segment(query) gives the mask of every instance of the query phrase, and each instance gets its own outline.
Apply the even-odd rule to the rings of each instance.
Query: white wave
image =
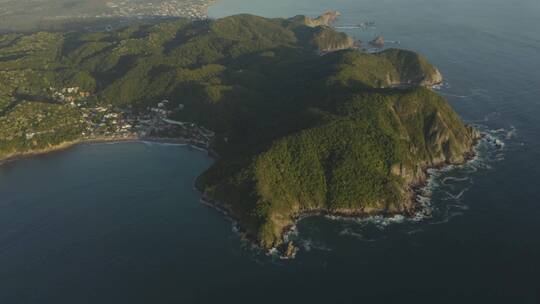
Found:
[[[294,225],[284,234],[283,239],[285,243],[287,243],[298,236],[299,234],[298,230],[296,225]]]
[[[341,216],[329,215],[324,215],[324,218],[331,220],[352,220],[352,219],[340,217]]]
[[[465,192],[465,191],[469,189],[465,189],[461,191],[457,194],[453,194],[447,191],[444,192],[450,197],[456,200],[459,200]]]
[[[110,142],[94,143],[89,144],[91,145],[116,145],[120,143],[119,141],[111,141]]]
[[[154,141],[148,141],[146,140],[141,142],[148,146],[166,146],[164,147],[171,146],[186,146],[189,144],[183,143],[163,142],[155,141]]]
[[[457,204],[450,204],[448,205],[448,209],[452,208],[462,210],[462,211],[469,210],[470,208],[469,206],[464,204],[459,203]]]
[[[312,250],[325,251],[332,251],[332,249],[323,245],[319,244],[315,242],[311,239],[303,239],[300,244],[305,251],[308,252]]]
[[[492,134],[495,134],[500,133],[507,132],[506,129],[502,128],[498,128],[500,129],[493,129],[488,131]]]
[[[485,140],[484,142],[489,145],[495,146],[497,148],[504,148],[505,146],[505,142],[492,133],[487,133],[484,138],[485,138]]]
[[[273,247],[274,248],[270,248],[266,253],[267,256],[272,256],[274,257],[279,255],[279,252],[277,248]]]
[[[307,252],[311,251],[313,243],[311,239],[305,239],[307,240],[302,240],[301,244],[302,244],[303,249]]]
[[[504,147],[505,146],[505,142],[504,142],[501,140],[497,138],[495,138],[495,144],[500,147]]]
[[[503,161],[505,158],[505,154],[501,153],[498,153],[500,154],[496,154],[494,157],[494,160],[498,162]]]
[[[155,143],[154,142],[146,141],[142,141],[142,143],[148,146],[155,146]]]
[[[431,199],[427,204],[423,205],[421,209],[414,214],[410,219],[410,221],[414,223],[421,222],[425,220],[433,217],[433,207],[431,204]]]
[[[417,190],[416,201],[421,208],[411,217],[407,217],[400,215],[390,217],[378,216],[372,216],[364,218],[350,218],[328,215],[324,217],[333,220],[351,222],[357,226],[349,227],[339,231],[339,235],[348,236],[365,241],[377,241],[367,237],[363,231],[374,228],[385,230],[389,225],[402,224],[407,225],[397,227],[401,233],[412,234],[422,230],[418,225],[422,222],[429,225],[443,224],[449,222],[452,218],[463,215],[470,207],[460,201],[473,183],[471,175],[481,170],[488,170],[492,168],[491,164],[504,158],[505,142],[502,138],[508,134],[508,130],[504,129],[488,130],[482,126],[476,129],[483,130],[484,136],[475,148],[475,156],[465,164],[448,166],[441,168],[427,169],[428,176],[425,186]],[[306,251],[314,249],[312,240],[306,240],[301,244]]]
[[[441,94],[444,94],[444,92],[440,92],[441,90],[446,89],[450,89],[451,87],[450,83],[446,82],[442,82],[442,83],[434,85],[431,88],[437,91]]]
[[[429,196],[427,196],[417,195],[416,197],[416,201],[421,204],[424,205],[428,204],[431,200]]]
[[[506,134],[506,139],[509,140],[513,138],[517,135],[517,129],[513,126],[511,126],[509,131]]]
[[[119,140],[115,141],[101,141],[84,143],[91,146],[102,145],[114,145],[126,143],[136,143],[140,141],[134,140]]]
[[[463,99],[472,97],[472,95],[460,95],[448,93],[440,92],[441,95],[446,96],[458,98]]]
[[[359,224],[372,224],[379,229],[383,229],[391,224],[398,223],[402,223],[410,219],[402,215],[395,215],[391,217],[386,217],[381,215],[377,215],[360,218],[352,217],[346,217],[331,215],[325,215],[324,217],[330,220],[337,221],[344,221],[353,222]]]
[[[405,216],[401,215],[395,215],[391,217],[377,216],[371,216],[366,218],[360,219],[359,219],[354,220],[359,223],[367,223],[375,225],[378,228],[382,229],[392,224],[396,224],[405,222],[407,219]]]
[[[206,152],[207,150],[203,148],[192,145],[190,145],[190,147],[197,150]]]
[[[463,212],[449,214],[446,210],[441,215],[441,208],[451,206],[462,211],[467,210],[468,206],[460,203],[452,205],[445,203],[440,203],[433,201],[432,197],[435,192],[442,191],[443,196],[438,198],[441,201],[455,202],[460,200],[469,187],[463,189],[457,193],[453,192],[448,189],[458,187],[460,183],[466,182],[468,184],[472,184],[470,174],[476,173],[479,169],[486,170],[493,168],[489,163],[494,161],[493,155],[495,151],[502,151],[505,143],[493,133],[498,133],[505,134],[506,130],[503,129],[496,132],[487,132],[486,136],[481,141],[475,148],[475,156],[469,161],[462,165],[449,166],[438,169],[432,169],[428,170],[428,178],[425,186],[418,190],[416,201],[420,204],[421,208],[413,217],[412,221],[419,222],[428,219],[440,219],[429,224],[446,223],[450,217],[457,216]],[[452,172],[460,172],[457,176]]]
[[[442,179],[441,183],[445,185],[449,185],[448,182],[449,181],[460,182],[467,181],[471,178],[467,177],[457,177],[449,176]]]

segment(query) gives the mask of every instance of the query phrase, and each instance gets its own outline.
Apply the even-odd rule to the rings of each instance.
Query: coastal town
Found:
[[[117,139],[132,139],[165,140],[184,143],[205,149],[209,148],[215,136],[214,132],[191,122],[184,122],[171,119],[171,114],[184,110],[184,104],[173,105],[169,100],[165,99],[156,102],[156,106],[151,106],[141,109],[126,108],[122,109],[110,105],[93,105],[88,102],[89,92],[84,92],[78,87],[70,87],[57,89],[52,87],[48,89],[53,102],[66,105],[75,109],[81,114],[79,122],[82,127],[80,138],[87,140],[108,138]],[[24,134],[28,141],[40,133],[29,130]]]
[[[54,28],[65,23],[74,24],[79,23],[89,30],[100,30],[104,28],[114,28],[128,24],[132,21],[182,17],[192,20],[208,19],[208,8],[216,2],[216,0],[96,0],[81,1],[61,0],[34,1],[30,0],[6,0],[0,2],[0,33],[6,31],[35,30],[44,26],[50,26]]]
[[[115,1],[107,2],[106,5],[110,10],[110,12],[100,14],[96,17],[125,17],[142,16],[183,17],[193,19],[205,19],[207,16],[207,9],[214,1],[198,0],[181,1],[175,0],[151,2],[143,1],[129,1],[123,0],[121,1]]]

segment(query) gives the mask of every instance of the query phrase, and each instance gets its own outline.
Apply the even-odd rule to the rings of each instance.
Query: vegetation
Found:
[[[0,35],[0,158],[15,152],[23,152],[79,138],[81,110],[55,98],[54,89],[76,87],[85,93],[81,102],[92,105],[110,105],[119,109],[142,111],[164,99],[170,100],[174,119],[196,123],[216,132],[213,148],[220,156],[214,165],[197,180],[197,187],[210,199],[238,218],[247,235],[264,247],[280,245],[283,231],[302,213],[323,211],[349,215],[380,213],[406,213],[413,210],[411,187],[423,181],[425,167],[461,162],[470,150],[477,134],[469,127],[465,126],[444,99],[422,86],[441,82],[440,73],[421,56],[409,51],[393,49],[374,54],[344,48],[352,46],[350,38],[326,26],[309,26],[301,16],[290,19],[268,19],[250,15],[239,15],[213,21],[195,21],[175,20],[152,25],[135,25],[114,31],[82,34],[75,32]],[[334,51],[322,56],[316,51]]]

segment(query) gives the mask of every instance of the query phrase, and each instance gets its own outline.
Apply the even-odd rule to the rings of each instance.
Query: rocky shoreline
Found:
[[[438,170],[442,170],[450,166],[455,166],[464,165],[474,160],[477,153],[476,148],[485,134],[478,133],[479,135],[475,140],[471,147],[471,151],[465,154],[462,162],[454,163],[448,162],[431,166],[427,166],[421,169],[425,177],[419,182],[410,186],[412,194],[410,199],[414,207],[403,212],[390,212],[386,211],[382,212],[378,211],[373,212],[355,211],[348,211],[344,212],[339,210],[319,209],[310,210],[302,212],[295,216],[294,220],[294,224],[286,228],[282,234],[285,235],[292,231],[299,221],[306,218],[317,216],[333,216],[342,219],[357,219],[366,218],[372,216],[381,216],[388,218],[399,215],[411,218],[422,210],[422,206],[418,204],[417,199],[420,194],[420,189],[424,188],[427,184],[429,179],[432,175],[429,171],[433,169]]]
[[[283,229],[282,236],[283,240],[290,232],[294,230],[298,222],[307,218],[319,216],[331,216],[340,219],[361,219],[373,216],[382,216],[386,218],[390,218],[399,215],[408,218],[412,218],[422,211],[423,206],[418,203],[417,199],[420,194],[420,190],[427,185],[429,179],[433,173],[429,173],[431,169],[442,170],[450,166],[455,166],[464,165],[474,160],[477,153],[476,148],[485,134],[481,133],[476,133],[478,134],[468,152],[463,157],[463,161],[459,162],[447,162],[438,164],[431,166],[426,166],[422,168],[424,178],[414,184],[410,185],[411,194],[410,198],[413,208],[402,211],[387,211],[341,210],[333,210],[322,208],[301,211],[293,217],[293,223]],[[299,250],[292,241],[285,241],[280,246],[271,248],[264,248],[260,246],[257,239],[250,236],[242,227],[240,221],[227,206],[225,203],[217,201],[205,194],[197,185],[197,178],[194,183],[194,188],[201,196],[200,202],[205,205],[215,209],[222,214],[232,222],[233,229],[240,237],[244,241],[249,242],[250,248],[265,251],[267,255],[277,255],[281,259],[294,259]]]

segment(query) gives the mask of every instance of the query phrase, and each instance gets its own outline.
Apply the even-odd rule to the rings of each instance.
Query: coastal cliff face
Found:
[[[289,19],[291,22],[300,23],[307,26],[312,27],[316,27],[325,26],[327,27],[332,25],[339,16],[341,16],[341,13],[337,11],[329,11],[316,18],[311,18],[303,15],[299,15],[291,18]]]
[[[48,149],[65,142],[75,142],[97,131],[107,138],[123,133],[111,115],[124,111],[145,116],[150,108],[167,114],[169,119],[202,126],[215,132],[211,148],[219,157],[214,165],[197,179],[196,185],[207,200],[236,218],[247,237],[265,248],[281,245],[284,231],[302,214],[328,213],[352,216],[374,214],[410,213],[416,208],[411,188],[425,181],[425,168],[463,161],[470,153],[479,134],[463,123],[444,99],[425,87],[440,83],[443,76],[424,57],[411,51],[392,49],[373,54],[350,49],[353,39],[326,26],[336,14],[329,14],[315,21],[302,17],[270,19],[249,15],[239,15],[221,19],[191,22],[180,20],[133,26],[104,33],[49,33],[0,35],[0,156]]]
[[[355,41],[349,36],[343,33],[336,34],[334,30],[327,27],[318,27],[314,29],[314,30],[309,40],[308,44],[312,45],[314,49],[320,52],[332,52],[342,50],[351,49],[355,47]]]
[[[323,15],[314,19],[304,16],[297,16],[284,20],[284,24],[288,29],[292,30],[301,42],[319,52],[332,52],[340,50],[351,49],[355,47],[355,42],[353,38],[343,33],[337,32],[329,26],[340,16],[340,12],[328,12]]]
[[[358,86],[373,88],[404,88],[418,86],[430,87],[442,83],[443,79],[439,70],[431,65],[424,56],[411,51],[396,49],[388,49],[381,52],[373,54],[367,54],[359,52],[348,52],[341,56],[334,64],[337,70],[330,81],[346,85],[346,82],[355,81]]]

